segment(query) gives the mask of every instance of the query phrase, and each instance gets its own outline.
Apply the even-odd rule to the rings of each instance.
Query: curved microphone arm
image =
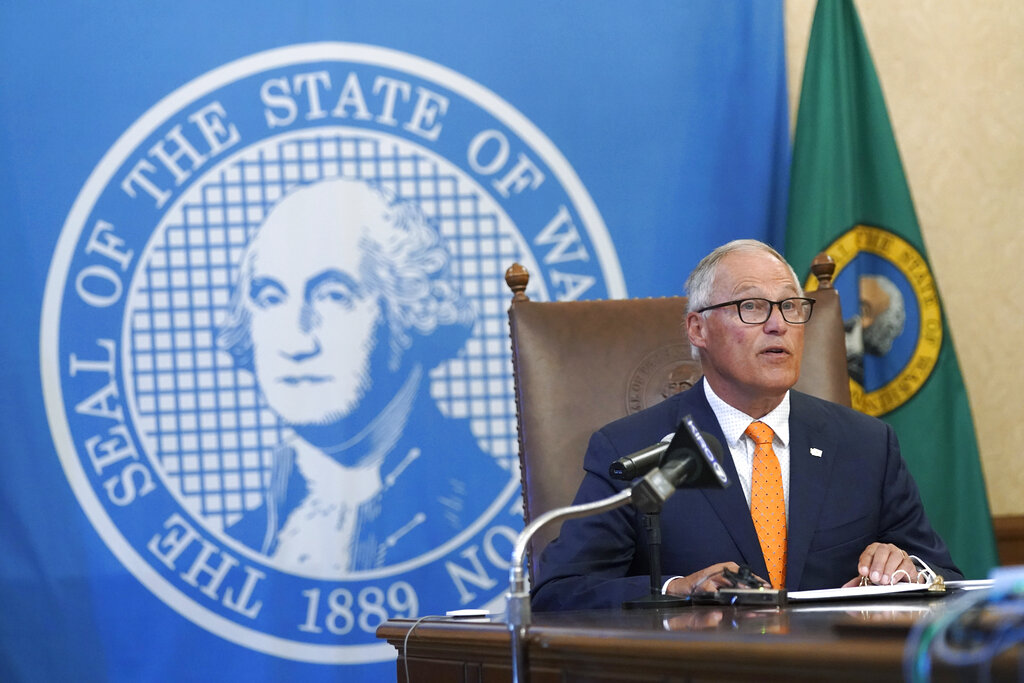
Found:
[[[539,529],[554,521],[586,516],[614,509],[630,503],[646,516],[659,514],[662,506],[678,487],[697,488],[725,488],[730,482],[717,458],[724,451],[713,435],[700,432],[690,415],[686,415],[664,449],[659,443],[612,464],[611,476],[617,477],[616,467],[637,466],[640,459],[645,467],[655,464],[655,452],[658,466],[627,489],[601,500],[552,510],[532,521],[519,535],[512,553],[510,572],[510,588],[506,596],[506,615],[511,637],[513,683],[525,683],[529,668],[525,665],[525,638],[530,619],[530,598],[523,566],[529,541]],[[652,584],[658,579],[660,560],[652,559]],[[664,601],[641,600],[636,606],[663,605]],[[650,543],[651,552],[661,544]],[[652,597],[657,587],[652,585]]]
[[[525,581],[523,567],[529,542],[537,531],[553,522],[579,517],[583,517],[618,508],[630,502],[634,491],[630,488],[601,500],[554,509],[542,514],[525,527],[518,537],[512,553],[512,564],[510,570],[510,577],[513,589]]]
[[[631,502],[633,495],[633,489],[629,488],[606,498],[588,503],[554,509],[543,514],[527,525],[518,537],[512,553],[510,572],[510,587],[506,597],[507,608],[506,615],[511,637],[513,683],[525,683],[527,672],[524,668],[525,642],[526,629],[530,622],[530,598],[523,566],[529,542],[535,533],[543,527],[555,521],[586,516],[618,508]]]

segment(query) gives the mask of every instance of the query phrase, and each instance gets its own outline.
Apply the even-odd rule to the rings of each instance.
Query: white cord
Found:
[[[903,569],[897,569],[893,574],[890,581],[891,584],[894,585],[898,583],[898,575],[903,574],[906,578],[909,583],[910,581],[909,573]]]
[[[922,559],[915,555],[907,555],[918,567],[918,583],[930,586],[938,580],[938,574]]]
[[[402,654],[404,658],[404,666],[406,683],[411,683],[409,671],[409,666],[408,645],[409,639],[414,629],[420,624],[425,621],[434,620],[445,620],[450,618],[444,615],[425,615],[418,618],[410,627],[403,639]]]

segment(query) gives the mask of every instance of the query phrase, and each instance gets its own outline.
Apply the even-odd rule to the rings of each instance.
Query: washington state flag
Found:
[[[953,342],[930,266],[872,58],[852,0],[827,0],[817,5],[808,48],[795,135],[785,249],[788,260],[800,267],[810,264],[815,254],[826,250],[836,262],[836,286],[841,292],[846,333],[847,359],[854,407],[891,424],[897,432],[904,456],[919,486],[930,519],[968,579],[984,577],[997,561],[990,514],[970,409]],[[817,287],[812,274],[806,283],[808,290]]]

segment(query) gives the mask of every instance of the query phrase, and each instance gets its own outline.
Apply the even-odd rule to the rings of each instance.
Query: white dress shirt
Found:
[[[704,386],[706,397],[721,427],[736,470],[738,478],[749,508],[751,497],[753,459],[756,443],[744,432],[753,421],[763,422],[773,430],[774,434],[772,446],[780,466],[787,518],[789,514],[790,445],[789,432],[790,394],[788,390],[779,405],[765,416],[760,418],[749,416],[726,403],[715,394],[709,383],[705,381]]]

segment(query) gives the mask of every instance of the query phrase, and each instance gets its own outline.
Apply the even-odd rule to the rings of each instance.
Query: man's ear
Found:
[[[707,348],[706,331],[707,320],[702,314],[694,312],[689,312],[686,316],[685,320],[687,337],[691,347],[700,348]]]

